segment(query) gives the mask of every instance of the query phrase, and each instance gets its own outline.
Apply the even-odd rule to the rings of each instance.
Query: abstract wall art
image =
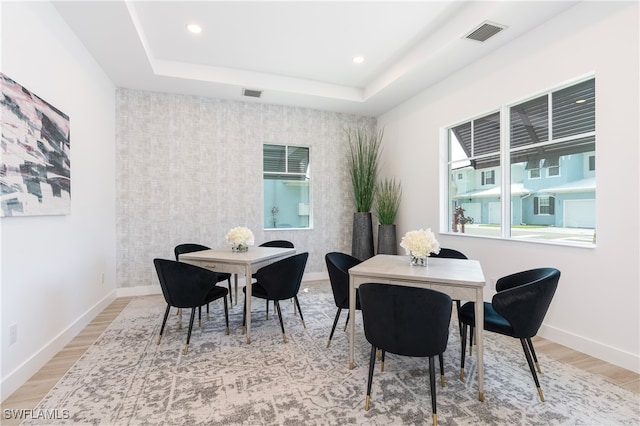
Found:
[[[1,149],[0,154],[0,190],[1,216],[61,215],[70,213],[70,124],[68,116],[7,76],[0,72],[0,84],[2,95],[0,102]]]

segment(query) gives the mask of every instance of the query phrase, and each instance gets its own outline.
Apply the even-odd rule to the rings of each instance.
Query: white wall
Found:
[[[1,2],[1,71],[70,116],[71,138],[71,214],[62,216],[12,217],[0,219],[1,233],[1,364],[2,384],[1,395],[2,401],[42,366],[115,297],[115,88],[48,2]],[[8,326],[16,323],[18,330],[17,343],[9,346]]]
[[[438,236],[443,246],[456,248],[481,261],[487,278],[497,278],[516,271],[541,266],[554,266],[561,270],[562,275],[556,295],[540,334],[550,339],[632,370],[640,371],[639,219],[639,148],[639,14],[637,2],[584,2],[468,67],[378,118],[378,125],[385,128],[384,174],[395,176],[403,182],[403,199],[398,218],[398,234],[420,227],[440,228],[440,158],[447,153],[439,145],[439,128],[491,111],[501,105],[538,93],[585,74],[595,72],[596,82],[597,182],[597,247],[593,249],[554,246],[521,242],[484,239],[443,233]],[[484,297],[489,301],[493,291],[487,287]]]

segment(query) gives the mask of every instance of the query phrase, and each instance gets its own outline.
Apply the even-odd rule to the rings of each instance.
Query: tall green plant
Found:
[[[376,195],[376,214],[381,225],[393,225],[400,205],[402,189],[400,183],[393,179],[386,178],[378,183]]]
[[[370,212],[375,197],[378,168],[383,132],[360,125],[354,128],[350,128],[346,130],[348,136],[349,148],[350,172],[353,187],[353,191],[357,212]]]

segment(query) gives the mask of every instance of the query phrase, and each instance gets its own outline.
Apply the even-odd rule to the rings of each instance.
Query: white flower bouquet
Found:
[[[254,245],[254,236],[251,230],[245,227],[234,227],[227,233],[226,238],[227,243],[231,245],[234,251],[247,251],[249,246]]]
[[[429,227],[425,230],[423,229],[406,232],[399,245],[405,249],[406,254],[419,258],[427,257],[432,253],[437,254],[440,250],[440,246],[433,233]]]

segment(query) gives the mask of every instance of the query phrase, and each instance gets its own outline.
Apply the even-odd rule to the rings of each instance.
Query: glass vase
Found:
[[[409,257],[411,266],[415,266],[428,267],[428,257],[426,256],[421,257],[417,256],[416,256],[412,253],[411,252]]]
[[[249,245],[239,244],[237,245],[232,246],[232,252],[247,252],[249,247],[247,246]]]

